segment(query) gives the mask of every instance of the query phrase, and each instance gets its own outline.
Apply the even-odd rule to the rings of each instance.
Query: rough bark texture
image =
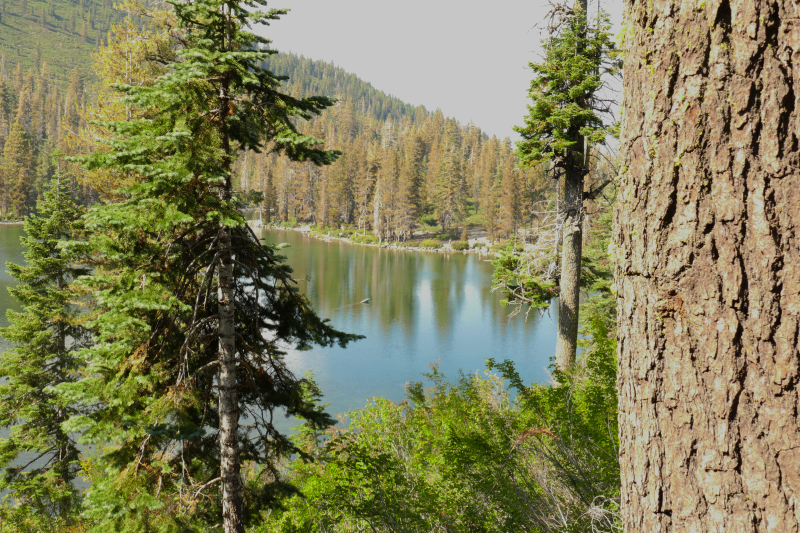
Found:
[[[234,276],[232,234],[230,227],[222,226],[219,230],[218,257],[218,328],[217,333],[219,345],[219,434],[223,529],[224,533],[244,533],[242,483],[238,435],[240,414],[238,396],[235,315],[235,281]],[[229,82],[225,78],[221,84],[219,107],[221,120],[219,124],[223,151],[223,168],[228,175],[220,191],[220,197],[223,202],[229,202],[232,195],[232,185],[230,175],[232,164],[232,149],[229,136],[227,119],[231,101]],[[228,6],[227,17],[226,51],[231,49],[230,22],[231,11]]]
[[[219,379],[219,406],[220,474],[222,487],[223,525],[225,533],[244,533],[242,518],[243,504],[238,437],[239,411],[237,388],[234,310],[234,286],[233,267],[231,255],[231,228],[224,227],[220,229],[219,247],[221,259],[218,269],[219,286],[218,290],[219,302],[218,308],[219,320],[218,330],[220,366]]]
[[[564,221],[560,278],[559,283],[559,302],[557,340],[555,356],[555,364],[558,369],[565,370],[574,365],[576,358],[579,323],[579,309],[581,262],[583,238],[582,224],[583,214],[583,193],[586,164],[585,157],[585,139],[574,126],[571,134],[574,144],[570,149],[570,159],[565,169],[563,193],[564,205],[567,215]],[[575,0],[573,7],[587,15],[588,0]],[[580,107],[585,108],[584,102]]]
[[[800,7],[789,1],[742,0],[735,2],[713,0],[626,2],[623,161],[615,231],[619,324],[619,390],[623,524],[626,532],[798,532],[800,520],[800,429],[798,425],[798,327],[800,308],[800,245],[797,228],[800,223],[800,111],[793,85],[799,83]]]
[[[557,340],[555,358],[555,366],[564,371],[574,364],[576,356],[579,321],[580,265],[583,238],[582,229],[582,211],[583,175],[582,168],[569,168],[564,177],[564,204],[569,216],[564,220],[559,296]],[[582,147],[584,141],[581,135],[579,141]],[[581,152],[573,155],[579,156]]]

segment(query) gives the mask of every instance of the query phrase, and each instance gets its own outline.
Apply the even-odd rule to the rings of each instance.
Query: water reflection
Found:
[[[301,290],[307,294],[321,315],[330,318],[336,328],[368,336],[345,350],[337,348],[316,348],[310,351],[289,353],[289,364],[299,374],[312,367],[334,413],[363,406],[367,397],[378,395],[398,400],[403,396],[405,383],[420,380],[432,362],[439,361],[441,369],[449,376],[456,377],[460,369],[469,374],[484,369],[485,358],[514,359],[524,381],[548,382],[547,366],[555,347],[555,308],[552,315],[507,318],[508,310],[499,305],[500,295],[490,291],[492,266],[486,259],[474,255],[410,252],[353,245],[337,241],[327,242],[305,237],[299,232],[283,230],[260,230],[265,242],[289,243],[292,247],[282,250],[293,268]],[[366,298],[371,299],[369,304],[356,304]]]
[[[288,361],[294,371],[300,374],[313,368],[334,414],[363,406],[367,397],[380,396],[401,400],[406,382],[420,380],[431,364],[438,360],[443,371],[454,378],[460,369],[469,374],[484,369],[486,358],[513,359],[524,381],[549,381],[547,367],[555,346],[555,308],[551,308],[552,316],[507,319],[507,310],[499,305],[500,295],[490,291],[492,265],[484,258],[472,255],[396,251],[307,238],[295,231],[261,230],[261,236],[268,242],[286,242],[292,245],[283,251],[294,270],[300,289],[306,293],[322,316],[330,318],[336,328],[368,336],[345,350],[338,348],[318,348],[304,352],[289,352]],[[23,233],[21,225],[0,225],[0,262],[24,262],[19,238]],[[21,309],[6,288],[15,281],[2,268],[0,276],[0,325],[7,326],[6,309]],[[7,351],[12,346],[0,336],[0,350]],[[370,304],[357,304],[366,298],[370,298]]]

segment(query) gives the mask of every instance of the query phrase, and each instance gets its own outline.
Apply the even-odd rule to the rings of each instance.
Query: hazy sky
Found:
[[[472,121],[490,135],[517,137],[511,127],[521,124],[526,113],[527,93],[531,72],[527,67],[528,61],[537,61],[541,35],[538,25],[547,11],[548,0],[495,0],[491,2],[471,0],[407,0],[400,2],[377,0],[273,0],[268,7],[292,9],[288,15],[257,32],[273,40],[273,48],[334,63],[383,91],[414,105],[421,104],[432,111],[439,107],[445,115],[454,117],[463,124]],[[613,4],[603,4],[617,24],[621,18],[621,0],[615,0]],[[590,14],[596,10],[596,0],[590,0]]]

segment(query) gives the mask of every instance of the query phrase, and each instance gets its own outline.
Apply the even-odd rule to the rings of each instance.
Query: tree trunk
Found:
[[[561,370],[567,370],[575,363],[576,357],[579,321],[580,263],[582,252],[582,211],[583,171],[571,164],[565,173],[564,182],[564,204],[567,214],[563,226],[563,236],[559,295],[557,341],[555,357],[555,366]],[[579,135],[579,142],[582,150],[583,137]]]
[[[219,418],[220,472],[222,491],[223,532],[228,533],[244,533],[242,486],[238,437],[239,407],[237,384],[237,369],[235,333],[235,286],[231,228],[223,225],[219,230],[218,253],[219,260],[218,273],[218,300],[219,386]],[[233,156],[227,126],[230,101],[229,83],[226,78],[221,84],[219,103],[220,115],[220,127],[223,155],[222,167],[228,176],[220,191],[220,199],[224,202],[230,202],[232,192],[231,173]],[[226,49],[230,49],[230,20],[227,21],[228,31]]]
[[[800,44],[796,5],[784,0],[729,3],[725,0],[676,3],[669,0],[625,1],[626,53],[624,89],[623,160],[615,225],[616,283],[618,288],[620,449],[622,515],[625,532],[797,532],[800,528],[800,403],[798,337],[800,314],[800,195],[799,104],[793,85],[800,75],[794,68]]]
[[[234,310],[234,277],[232,261],[231,229],[223,226],[220,230],[219,244],[220,260],[218,271],[219,357],[220,364],[219,381],[219,406],[220,474],[222,485],[223,525],[225,533],[244,533],[242,518],[243,505],[238,438],[239,411],[236,369],[236,356]]]
[[[577,131],[573,131],[574,145],[570,148],[564,178],[563,198],[566,215],[563,226],[563,235],[560,279],[557,340],[555,356],[555,367],[561,370],[566,370],[573,366],[576,360],[577,344],[579,325],[579,307],[581,263],[583,234],[582,230],[584,177],[586,164],[585,159],[585,138]],[[575,8],[583,12],[588,21],[588,0],[575,0]]]

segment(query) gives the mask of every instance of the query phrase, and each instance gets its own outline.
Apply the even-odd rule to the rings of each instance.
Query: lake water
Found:
[[[326,242],[306,237],[297,231],[256,229],[267,243],[290,243],[291,247],[283,250],[298,279],[309,278],[299,282],[300,290],[307,294],[319,314],[330,319],[337,329],[367,336],[346,349],[316,347],[309,351],[289,353],[287,363],[299,375],[312,368],[333,414],[364,406],[368,397],[381,396],[398,401],[402,399],[406,382],[422,380],[431,363],[438,362],[446,376],[456,378],[460,370],[468,374],[485,369],[485,358],[512,359],[525,382],[549,382],[548,368],[555,347],[557,310],[551,306],[550,315],[508,318],[508,310],[500,306],[501,295],[490,291],[492,267],[486,256],[401,251],[349,244],[338,241]],[[7,325],[5,309],[20,309],[5,288],[14,282],[4,269],[5,261],[21,263],[23,259],[19,238],[23,233],[21,225],[2,225],[0,231],[0,325]],[[0,336],[0,349],[6,351],[12,346]],[[370,304],[357,303],[369,297]]]
[[[509,309],[500,306],[501,294],[491,291],[492,266],[487,257],[470,254],[403,251],[351,244],[336,240],[328,242],[304,236],[298,231],[263,229],[259,233],[267,243],[289,243],[290,247],[281,251],[295,271],[295,279],[309,278],[298,285],[322,316],[331,319],[333,325],[341,330],[367,336],[345,348],[316,348],[310,351],[289,353],[288,363],[297,374],[312,368],[334,414],[364,406],[367,397],[380,396],[398,401],[403,398],[406,382],[422,380],[431,363],[437,362],[447,377],[456,378],[460,370],[467,374],[485,370],[485,358],[513,360],[524,382],[549,382],[548,364],[555,349],[557,306],[551,306],[550,313],[540,316],[532,311],[527,320],[521,315],[508,320]],[[370,298],[370,304],[352,304]]]

